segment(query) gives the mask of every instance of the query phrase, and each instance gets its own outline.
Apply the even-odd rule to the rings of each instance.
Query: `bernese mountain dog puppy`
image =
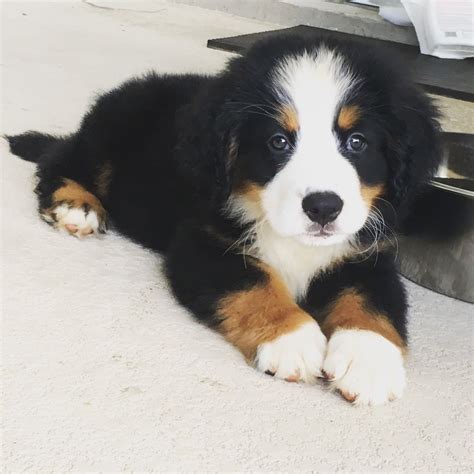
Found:
[[[440,161],[440,134],[437,111],[429,98],[406,77],[403,67],[383,52],[344,42],[294,36],[269,39],[253,46],[245,56],[232,59],[224,70],[216,76],[150,74],[131,80],[100,97],[84,118],[77,132],[63,138],[31,132],[8,138],[13,153],[37,163],[39,213],[45,222],[78,238],[105,232],[108,221],[125,236],[164,255],[166,274],[177,300],[202,322],[220,333],[240,350],[248,362],[263,372],[288,381],[312,382],[322,376],[349,401],[365,405],[378,405],[400,397],[405,387],[404,357],[407,343],[405,291],[396,270],[393,230],[399,219],[406,215],[415,196],[435,171]]]

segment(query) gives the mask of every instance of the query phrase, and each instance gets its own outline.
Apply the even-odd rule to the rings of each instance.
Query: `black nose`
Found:
[[[334,221],[340,213],[343,206],[343,202],[338,195],[332,192],[318,192],[307,195],[303,200],[302,205],[304,211],[311,220],[318,223],[323,226],[330,222]]]

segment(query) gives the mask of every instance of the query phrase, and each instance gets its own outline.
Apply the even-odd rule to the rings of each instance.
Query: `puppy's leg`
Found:
[[[320,374],[326,345],[326,340],[315,320],[296,304],[282,280],[271,268],[250,257],[243,259],[242,255],[226,253],[227,246],[222,244],[206,233],[187,229],[178,239],[167,260],[167,271],[175,294],[180,302],[194,313],[196,317],[218,331],[241,351],[249,363],[261,371],[289,381],[313,382]]]
[[[81,238],[105,232],[106,228],[106,212],[100,200],[83,186],[74,180],[66,178],[58,178],[52,182],[46,183],[41,181],[37,188],[37,192],[39,199],[40,214],[42,219],[57,229],[64,231],[76,237]]]
[[[405,320],[406,306],[404,290],[394,270],[382,264],[382,269],[372,266],[365,272],[352,270],[352,282],[346,280],[337,286],[335,281],[324,289],[315,286],[312,292],[327,291],[332,286],[332,294],[325,295],[329,300],[324,312],[326,316],[320,325],[328,340],[327,354],[324,362],[323,369],[329,381],[348,401],[363,405],[379,405],[402,396],[406,383],[404,357],[406,346],[406,329]],[[345,275],[350,274],[351,269],[346,268]]]
[[[64,231],[76,237],[81,238],[105,232],[106,228],[107,215],[103,203],[107,201],[112,178],[112,164],[101,156],[107,156],[105,152],[99,153],[94,147],[86,146],[81,135],[77,134],[66,139],[60,139],[44,153],[39,157],[37,171],[38,183],[35,190],[37,195],[39,212],[42,219],[57,229]]]
[[[262,281],[249,288],[231,293],[218,299],[216,316],[221,320],[218,328],[225,338],[235,345],[256,368],[264,372],[289,381],[298,381],[313,382],[320,374],[326,344],[326,340],[319,327],[313,318],[296,305],[280,277],[274,273],[270,267],[261,265]]]
[[[12,152],[25,160],[37,163],[36,173],[38,181],[35,191],[37,195],[39,212],[43,220],[55,227],[79,238],[104,232],[106,228],[106,212],[100,200],[107,200],[112,177],[112,162],[107,158],[107,152],[97,144],[91,147],[90,140],[84,138],[85,134],[80,131],[68,137],[56,137],[36,132],[29,132],[19,135],[7,137]]]

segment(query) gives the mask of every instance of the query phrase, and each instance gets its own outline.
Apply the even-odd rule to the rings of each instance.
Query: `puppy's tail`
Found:
[[[53,146],[62,140],[61,138],[50,135],[32,131],[29,131],[19,135],[5,136],[5,137],[9,144],[12,153],[27,161],[37,163],[40,157],[45,153]]]

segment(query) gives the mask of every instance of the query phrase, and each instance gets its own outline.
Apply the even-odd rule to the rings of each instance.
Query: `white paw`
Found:
[[[325,352],[326,344],[326,338],[321,331],[319,325],[315,322],[307,322],[292,332],[282,335],[270,342],[263,343],[258,347],[255,361],[255,365],[259,371],[273,374],[277,377],[288,381],[295,382],[301,381],[309,383],[313,383],[317,377],[322,375],[321,370]]]
[[[73,207],[66,203],[61,203],[47,213],[43,213],[41,216],[45,221],[51,224],[59,230],[63,230],[76,237],[81,238],[100,233],[105,232],[105,223],[103,219],[99,217],[96,211],[90,208],[84,207]]]
[[[398,347],[385,338],[375,332],[364,330],[337,330],[329,340],[326,358],[323,365],[323,369],[332,385],[336,389],[349,401],[362,405],[380,405],[400,397],[404,390],[406,383],[402,352]]]

